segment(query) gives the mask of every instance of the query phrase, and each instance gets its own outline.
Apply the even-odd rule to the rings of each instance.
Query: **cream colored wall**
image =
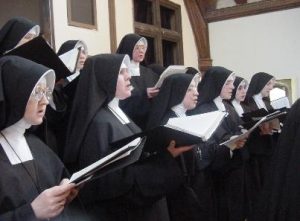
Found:
[[[133,33],[134,31],[134,27],[133,22],[134,24],[133,7],[133,1],[131,0],[115,0],[115,4],[116,22],[116,28],[117,44],[119,44],[124,35],[128,34],[129,33]]]
[[[287,10],[252,16],[212,23],[209,24],[209,30],[211,54],[213,61],[213,65],[217,65],[224,66],[235,71],[242,76],[250,80],[253,73],[261,71],[270,73],[279,79],[284,79],[289,78],[293,79],[294,89],[293,100],[300,96],[300,80],[299,76],[300,64],[299,60],[300,56],[300,8]]]
[[[94,30],[76,27],[68,25],[67,16],[67,0],[53,0],[53,11],[54,29],[56,50],[58,50],[61,44],[67,40],[76,39],[82,40],[87,43],[89,54],[92,55],[102,53],[110,53],[110,42],[108,16],[108,0],[96,0],[98,29]]]
[[[80,39],[86,42],[88,46],[90,55],[101,53],[110,53],[110,38],[109,23],[108,0],[96,0],[97,8],[97,14],[98,30],[92,30],[70,26],[67,23],[67,5],[66,0],[53,0],[54,27],[56,51],[64,41],[72,39]],[[184,64],[188,66],[198,67],[197,58],[197,52],[193,34],[186,10],[183,0],[171,0],[175,3],[181,5],[183,40],[184,60]],[[125,34],[134,32],[133,21],[133,0],[115,0],[116,26],[117,45]]]

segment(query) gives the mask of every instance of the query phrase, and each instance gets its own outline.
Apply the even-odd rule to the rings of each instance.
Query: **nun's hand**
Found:
[[[80,186],[77,186],[71,189],[69,194],[66,199],[66,202],[67,204],[74,200],[77,196],[79,192]],[[69,179],[63,179],[60,184],[61,185],[68,183],[69,183]]]
[[[159,92],[159,89],[154,87],[150,88],[147,88],[147,94],[148,98],[152,98],[156,96]]]
[[[234,149],[239,149],[243,148],[247,140],[247,138],[243,139],[242,139],[235,142],[235,144],[236,148]]]
[[[45,190],[32,201],[31,206],[34,212],[35,216],[39,219],[47,219],[55,217],[59,215],[63,210],[67,201],[68,196],[69,196],[71,191],[75,186],[75,184],[64,183],[58,186],[55,186]]]
[[[234,149],[239,149],[243,148],[247,140],[247,137],[246,137],[242,139],[240,139],[234,142],[229,145],[228,146],[231,151],[236,150]],[[233,135],[235,136],[230,137],[230,139],[233,139],[239,136],[237,135]]]
[[[269,135],[273,133],[273,127],[271,123],[269,122],[265,122],[259,125],[260,131],[260,135]]]
[[[176,144],[174,140],[172,140],[167,148],[167,149],[174,158],[175,158],[181,154],[192,149],[193,147],[193,145],[187,146],[185,146],[175,147]]]

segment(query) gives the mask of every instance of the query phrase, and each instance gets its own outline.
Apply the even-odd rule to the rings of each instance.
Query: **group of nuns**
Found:
[[[234,72],[223,67],[213,66],[202,75],[195,68],[189,68],[186,73],[176,73],[166,78],[159,89],[154,86],[165,67],[153,68],[146,67],[143,63],[147,49],[147,39],[136,34],[124,35],[115,54],[100,54],[88,57],[86,44],[82,41],[69,40],[62,45],[57,54],[59,55],[77,47],[81,50],[76,73],[65,79],[55,79],[55,72],[49,68],[24,58],[6,54],[40,34],[38,25],[25,18],[17,17],[8,21],[0,30],[0,162],[1,166],[0,191],[0,220],[10,221],[27,220],[40,220],[163,221],[242,221],[248,220],[281,221],[300,220],[300,176],[294,170],[299,169],[298,151],[299,117],[299,102],[295,103],[286,119],[280,136],[268,122],[263,124],[248,137],[238,141],[229,147],[219,144],[242,133],[243,114],[263,108],[270,113],[273,109],[269,99],[269,93],[275,83],[275,79],[272,75],[262,72],[254,74],[249,84],[244,78],[236,76]],[[138,161],[78,187],[68,181],[69,174],[79,170],[108,155],[115,150],[111,143],[141,132],[167,123],[170,118],[183,117],[217,110],[226,112],[225,118],[208,141],[189,146],[177,146],[174,139],[167,146],[157,143],[154,152],[144,152]]]

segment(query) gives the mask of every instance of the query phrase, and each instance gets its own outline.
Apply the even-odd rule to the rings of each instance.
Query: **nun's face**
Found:
[[[197,87],[197,83],[194,81],[192,81],[187,91],[183,100],[183,105],[187,110],[191,110],[195,108],[197,103],[199,92],[198,94]]]
[[[83,69],[84,65],[85,62],[87,58],[87,54],[86,54],[85,50],[81,49],[81,51],[79,55],[79,58],[77,64],[77,70],[79,70]]]
[[[136,44],[133,50],[132,56],[132,60],[139,63],[143,61],[145,57],[145,55],[147,48],[143,43],[139,44]]]
[[[229,77],[226,81],[222,88],[220,95],[221,98],[225,100],[227,100],[231,98],[233,89],[234,89],[234,77]]]
[[[261,93],[262,97],[268,97],[270,93],[270,92],[273,88],[275,84],[275,80],[273,77],[265,86],[262,90]]]
[[[131,92],[132,86],[131,88],[130,78],[131,78],[127,68],[122,68],[119,73],[117,81],[116,92],[115,97],[116,97],[121,100],[123,100],[131,96]]]
[[[245,99],[248,87],[248,84],[244,81],[242,81],[238,87],[236,92],[235,99],[240,102],[243,102]]]
[[[47,88],[45,84],[39,83],[35,88],[28,101],[25,111],[24,118],[29,124],[34,125],[38,125],[42,123],[44,115],[45,115],[46,107],[49,103],[49,98],[50,100],[49,93],[50,93],[48,88]]]

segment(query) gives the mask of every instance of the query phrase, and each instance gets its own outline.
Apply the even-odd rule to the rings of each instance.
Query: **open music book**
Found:
[[[168,127],[179,130],[186,133],[192,134],[192,135],[200,137],[202,141],[207,141],[219,125],[223,118],[225,117],[226,113],[221,111],[213,111],[207,113],[189,116],[183,117],[170,118],[165,127]]]
[[[78,185],[97,178],[114,171],[122,168],[137,161],[141,154],[143,147],[146,138],[137,137],[122,147],[118,149],[110,154],[102,158],[90,165],[80,170],[72,175],[69,181],[70,183],[74,183]]]
[[[71,73],[75,73],[80,53],[80,48],[75,48],[71,50],[64,53],[60,55],[59,56],[59,57],[65,65],[70,71]]]
[[[271,105],[274,109],[289,108],[290,108],[290,103],[288,97],[284,96],[286,97],[277,98],[279,99],[273,100],[271,101]]]
[[[163,148],[166,148],[173,139],[176,143],[176,146],[183,146],[196,144],[208,140],[220,124],[226,114],[225,112],[217,111],[207,113],[190,116],[175,118],[170,119],[167,124],[158,126],[154,128],[144,131],[133,136],[147,136],[143,151],[150,152],[150,153],[159,151]],[[133,138],[129,137],[122,140],[125,142]]]
[[[165,78],[166,78],[171,75],[178,73],[185,73],[186,71],[186,67],[182,65],[171,65],[167,67],[160,76],[159,80],[157,82],[154,87],[156,88],[160,88]]]
[[[242,134],[235,136],[228,140],[219,144],[220,145],[225,145],[231,149],[234,144],[234,143],[240,140],[246,139],[258,126],[265,122],[270,122],[272,121],[277,122],[277,118],[283,115],[286,115],[287,113],[286,111],[282,111],[278,110],[271,113],[262,117],[253,117],[252,119],[257,121],[252,127],[247,130],[245,130]],[[274,125],[274,127],[278,127],[276,126]]]

